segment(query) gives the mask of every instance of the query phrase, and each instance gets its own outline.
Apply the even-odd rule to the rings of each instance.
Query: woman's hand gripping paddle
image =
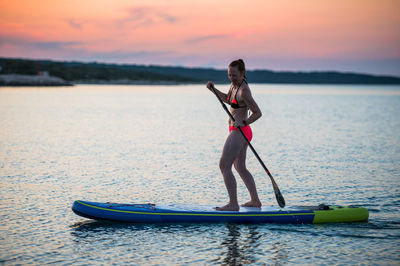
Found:
[[[240,127],[238,128],[243,137],[244,137],[250,148],[268,175],[271,181],[275,194],[278,204],[281,208],[285,208],[285,201],[274,179],[269,171],[255,150],[249,141],[244,134],[241,128]],[[236,121],[232,115],[217,93],[215,90],[214,86],[210,86],[213,92],[216,96],[220,102],[224,109],[232,120],[232,121]]]

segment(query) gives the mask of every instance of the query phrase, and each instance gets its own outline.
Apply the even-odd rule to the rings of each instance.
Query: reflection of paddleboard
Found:
[[[272,206],[264,206],[260,208],[241,207],[239,211],[219,211],[215,210],[215,206],[207,205],[196,205],[174,204],[167,205],[143,204],[134,204],[104,203],[81,201],[75,201],[71,209],[78,215],[97,220],[108,220],[122,222],[165,223],[184,222],[200,223],[205,222],[232,222],[255,223],[319,223],[342,222],[355,222],[366,221],[369,215],[368,210],[362,207],[354,207],[330,206],[324,205],[309,207],[311,206],[298,206],[281,208]]]

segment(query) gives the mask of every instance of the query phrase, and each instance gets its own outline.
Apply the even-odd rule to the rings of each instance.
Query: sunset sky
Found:
[[[37,59],[70,60],[138,64],[176,65],[180,66],[225,68],[232,59],[243,58],[249,69],[265,69],[276,70],[315,71],[331,70],[393,75],[400,76],[400,0],[260,0],[239,1],[212,0],[148,0],[144,1],[124,0],[37,0],[33,1],[19,0],[0,0],[0,57],[32,58]]]

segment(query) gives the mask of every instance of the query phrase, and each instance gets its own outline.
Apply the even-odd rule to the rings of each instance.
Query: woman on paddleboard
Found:
[[[229,118],[229,134],[225,142],[219,164],[229,196],[229,203],[222,207],[215,208],[221,211],[239,211],[239,206],[237,196],[237,187],[235,178],[232,171],[232,165],[233,165],[245,184],[250,194],[251,200],[240,206],[251,207],[261,207],[261,203],[259,199],[253,176],[247,169],[245,164],[248,145],[238,128],[240,127],[248,140],[251,141],[252,137],[252,131],[249,125],[261,117],[262,112],[253,98],[246,79],[246,73],[244,61],[241,58],[230,63],[228,69],[228,75],[231,82],[230,88],[227,94],[216,89],[213,82],[209,81],[206,86],[210,91],[213,88],[218,95],[223,101],[231,106],[230,111],[236,122]],[[253,113],[248,118],[248,109]]]

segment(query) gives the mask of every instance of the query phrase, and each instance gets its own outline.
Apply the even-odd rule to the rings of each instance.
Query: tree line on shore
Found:
[[[14,58],[0,58],[0,74],[14,74],[37,75],[44,72],[52,76],[61,78],[68,82],[77,83],[107,83],[117,82],[123,80],[127,82],[149,82],[160,83],[164,82],[171,83],[203,83],[209,80],[219,83],[228,83],[227,71],[208,68],[192,68],[169,66],[114,64],[109,64],[93,62],[89,63],[77,62],[67,62],[47,60],[16,59]],[[299,84],[400,84],[400,77],[381,76],[353,73],[329,72],[280,72],[265,70],[251,70],[246,72],[250,83]]]

